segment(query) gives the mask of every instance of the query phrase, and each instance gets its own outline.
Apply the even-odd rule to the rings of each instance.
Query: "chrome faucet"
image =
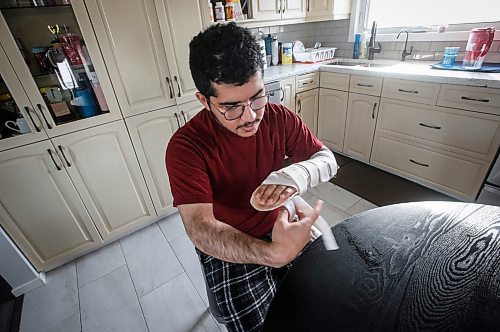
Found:
[[[367,48],[368,50],[368,60],[373,60],[374,58],[374,54],[376,53],[380,53],[382,49],[380,42],[377,42],[378,46],[377,48],[375,45],[376,32],[377,26],[376,21],[373,21],[372,27],[371,30],[371,35],[369,43]]]
[[[401,61],[405,61],[406,56],[407,56],[412,54],[413,46],[411,46],[409,53],[407,50],[407,45],[409,34],[408,30],[404,29],[403,29],[398,33],[397,38],[398,40],[400,35],[403,31],[404,32],[406,33],[406,37],[405,42],[404,49],[402,52],[401,57]]]

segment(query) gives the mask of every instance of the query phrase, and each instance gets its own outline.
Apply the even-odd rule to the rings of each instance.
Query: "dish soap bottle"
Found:
[[[355,39],[353,53],[353,59],[359,59],[360,55],[360,47],[361,35],[360,33],[356,33],[355,35]]]

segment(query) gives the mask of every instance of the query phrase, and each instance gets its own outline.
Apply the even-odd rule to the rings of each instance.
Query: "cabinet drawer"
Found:
[[[352,75],[351,76],[350,83],[350,87],[349,91],[359,93],[377,96],[380,96],[383,82],[383,78],[379,77],[353,75]]]
[[[470,159],[466,160],[451,156],[427,149],[403,143],[383,137],[376,137],[375,140],[372,153],[372,163],[376,165],[407,177],[412,178],[417,181],[451,194],[469,200],[474,200],[477,193],[488,168],[488,162]]]
[[[305,74],[297,76],[296,81],[296,93],[301,92],[320,87],[319,86],[319,72],[315,72],[313,73]]]
[[[382,92],[382,96],[385,97],[415,102],[432,105],[435,105],[439,94],[440,84],[432,83],[427,83],[395,79],[387,79],[384,80]]]
[[[493,159],[500,141],[500,123],[495,116],[441,107],[422,105],[417,106],[413,103],[382,98],[377,124],[377,131],[385,134],[397,136],[405,139],[431,145],[446,150],[489,161]]]
[[[438,98],[437,105],[469,110],[493,114],[500,115],[500,89],[461,86],[457,85],[447,85],[443,84]]]
[[[335,89],[337,90],[348,91],[349,87],[350,76],[349,74],[345,74],[325,72],[320,72],[320,86],[323,88]]]

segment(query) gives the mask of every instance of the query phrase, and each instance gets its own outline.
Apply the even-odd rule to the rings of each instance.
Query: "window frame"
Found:
[[[438,33],[438,26],[433,26],[426,31],[414,31],[418,28],[425,28],[423,27],[407,27],[381,28],[377,30],[377,41],[384,42],[392,42],[396,41],[397,34],[402,29],[406,29],[410,32],[408,41],[467,41],[469,36],[470,30],[474,28],[487,27],[495,27],[496,30],[494,40],[500,40],[500,21],[495,22],[477,23],[453,24],[449,25],[445,32]],[[351,11],[351,15],[348,40],[350,42],[354,42],[354,35],[357,33],[370,32],[371,26],[370,22],[367,23],[368,28],[364,29],[364,23],[368,17],[368,4],[370,0],[352,0]]]

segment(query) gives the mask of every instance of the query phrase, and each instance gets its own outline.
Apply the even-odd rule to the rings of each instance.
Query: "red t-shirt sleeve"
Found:
[[[284,116],[286,136],[286,155],[291,158],[292,162],[294,163],[306,160],[321,149],[323,145],[319,139],[313,134],[297,115],[284,107]]]
[[[212,203],[212,191],[205,161],[199,152],[188,140],[182,137],[175,137],[169,142],[166,153],[166,164],[171,190],[174,200],[173,205],[176,206],[184,204],[205,203]]]

